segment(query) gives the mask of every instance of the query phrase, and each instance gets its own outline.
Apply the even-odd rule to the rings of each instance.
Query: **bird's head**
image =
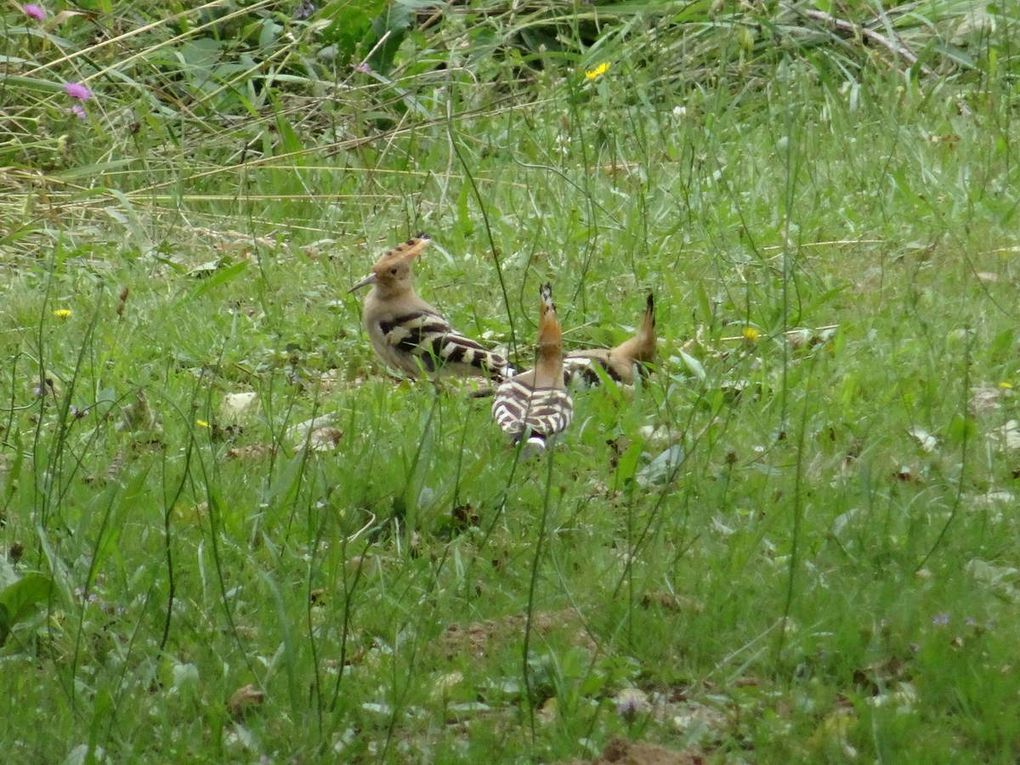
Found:
[[[556,315],[556,307],[552,298],[552,289],[550,283],[545,283],[540,289],[540,316],[538,338],[539,356],[559,357],[562,353],[562,335],[561,326]]]
[[[412,266],[414,259],[423,252],[432,239],[427,234],[421,233],[383,254],[372,267],[371,273],[350,288],[349,293],[373,284],[376,289],[384,295],[396,295],[412,287]]]

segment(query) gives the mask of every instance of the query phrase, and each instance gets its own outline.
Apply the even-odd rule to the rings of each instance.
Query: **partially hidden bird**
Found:
[[[399,370],[411,377],[418,377],[424,374],[434,376],[481,376],[497,381],[508,379],[516,372],[504,357],[456,331],[437,309],[419,297],[414,288],[413,262],[429,245],[431,238],[426,234],[419,234],[383,254],[373,266],[370,274],[350,288],[349,293],[370,285],[372,289],[364,300],[362,314],[363,323],[375,351],[386,364]]]
[[[616,382],[630,385],[634,382],[635,370],[640,374],[646,374],[649,364],[654,360],[656,347],[656,325],[653,293],[647,296],[646,307],[640,326],[634,336],[614,347],[574,351],[568,352],[564,358],[564,373],[567,384],[579,381],[589,384],[596,384],[600,382],[599,370]]]
[[[496,390],[492,408],[493,417],[501,429],[512,436],[514,443],[527,438],[526,445],[532,452],[541,450],[570,424],[573,413],[573,404],[565,385],[563,370],[562,334],[552,297],[552,287],[547,283],[540,288],[540,312],[537,356],[535,369],[518,374],[502,383]]]

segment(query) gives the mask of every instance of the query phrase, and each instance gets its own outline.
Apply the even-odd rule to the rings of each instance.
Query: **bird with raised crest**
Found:
[[[641,324],[634,336],[614,347],[574,351],[568,352],[564,358],[564,373],[567,385],[578,380],[588,384],[596,384],[600,383],[599,369],[611,379],[619,383],[632,384],[635,376],[635,370],[642,375],[647,373],[649,363],[654,360],[656,345],[656,327],[654,301],[652,293],[647,296],[646,307]]]
[[[364,301],[362,313],[363,323],[375,351],[384,362],[410,376],[431,375],[479,376],[501,381],[513,376],[514,370],[503,356],[487,349],[477,342],[456,332],[442,315],[416,293],[413,281],[413,263],[432,240],[427,234],[419,234],[385,253],[375,263],[369,275],[350,288],[349,293],[370,285],[372,289]]]
[[[552,297],[552,288],[546,283],[540,290],[540,312],[537,357],[534,369],[517,375],[505,381],[497,388],[492,408],[493,417],[502,430],[511,435],[515,443],[527,438],[526,446],[533,450],[543,450],[546,444],[569,425],[573,414],[573,403],[565,387],[563,368],[562,334]]]

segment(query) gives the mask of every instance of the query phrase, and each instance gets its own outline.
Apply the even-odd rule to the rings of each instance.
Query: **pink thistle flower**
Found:
[[[39,5],[32,3],[23,5],[21,11],[28,17],[38,21],[43,21],[46,17],[46,10]]]
[[[87,114],[83,106],[79,104],[75,104],[71,106],[70,111],[72,114],[80,120],[86,120]]]
[[[64,84],[64,89],[68,96],[79,101],[88,101],[92,96],[92,92],[83,84],[75,82],[69,82]]]

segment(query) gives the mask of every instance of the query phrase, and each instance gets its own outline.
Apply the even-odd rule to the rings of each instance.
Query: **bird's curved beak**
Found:
[[[352,293],[364,287],[376,283],[376,276],[373,272],[355,284],[348,290],[348,294]]]

